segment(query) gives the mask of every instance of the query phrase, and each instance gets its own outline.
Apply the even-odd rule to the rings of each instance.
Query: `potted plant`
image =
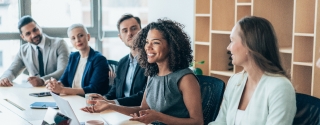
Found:
[[[201,68],[195,68],[194,65],[197,64],[203,64],[206,62],[202,60],[203,61],[196,62],[198,61],[194,61],[191,63],[189,68],[193,71],[195,75],[203,75],[203,72]]]

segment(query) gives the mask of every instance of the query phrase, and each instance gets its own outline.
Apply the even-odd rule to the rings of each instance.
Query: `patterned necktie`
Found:
[[[44,76],[44,71],[43,62],[43,58],[42,53],[39,46],[37,46],[38,54],[39,69],[39,73],[40,77]]]

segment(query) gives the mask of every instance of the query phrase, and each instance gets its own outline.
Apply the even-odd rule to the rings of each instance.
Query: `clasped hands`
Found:
[[[116,106],[115,105],[114,101],[110,100],[108,100],[99,94],[91,94],[92,100],[88,100],[87,103],[92,105],[93,106],[88,106],[80,109],[83,110],[81,111],[92,113],[99,113],[106,110],[111,109],[112,106]],[[139,114],[135,113],[129,115],[133,117],[131,118],[129,119],[133,121],[138,121],[143,123],[148,124],[152,122],[157,120],[159,113],[159,112],[149,109],[145,109],[147,110],[141,110],[140,109]]]
[[[60,94],[63,90],[64,86],[63,85],[60,81],[58,81],[55,79],[51,77],[51,79],[46,80],[45,83],[47,89],[55,93]]]

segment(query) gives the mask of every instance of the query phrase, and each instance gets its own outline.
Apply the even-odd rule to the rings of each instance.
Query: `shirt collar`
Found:
[[[33,49],[34,47],[34,50],[37,50],[37,46],[38,46],[43,50],[44,50],[45,40],[46,39],[44,35],[42,35],[42,39],[40,43],[37,45],[35,45],[30,43],[28,44],[31,44],[31,45]]]
[[[135,62],[137,62],[137,54],[134,58],[131,54],[130,52],[129,57],[129,59],[130,63]]]

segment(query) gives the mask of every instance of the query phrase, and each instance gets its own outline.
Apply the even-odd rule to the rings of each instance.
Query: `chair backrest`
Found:
[[[297,110],[293,123],[293,125],[320,125],[320,99],[309,95],[298,93],[296,93],[296,102]]]
[[[111,68],[110,70],[111,70],[115,72],[116,69],[118,65],[118,61],[112,60],[108,60],[108,63]]]
[[[219,112],[220,107],[222,100],[225,87],[225,83],[220,79],[210,76],[201,75],[197,75],[201,89],[202,103],[203,116],[204,120],[204,124],[206,125],[210,122],[215,120]]]
[[[109,76],[109,90],[110,90],[114,82],[115,74],[116,74],[116,70],[118,65],[118,61],[112,60],[108,60],[109,68],[112,74],[113,73],[114,74],[113,77]]]

